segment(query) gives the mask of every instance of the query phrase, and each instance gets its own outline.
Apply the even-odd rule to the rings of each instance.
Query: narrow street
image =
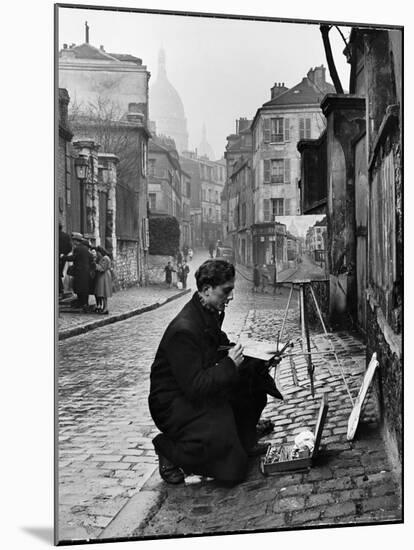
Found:
[[[167,487],[159,478],[156,459],[151,440],[157,432],[150,417],[147,405],[150,367],[160,338],[167,324],[191,296],[187,295],[156,310],[62,341],[59,347],[59,539],[64,540],[134,536],[138,537],[245,529],[274,528],[342,521],[392,520],[401,513],[392,509],[396,505],[395,488],[382,444],[376,431],[376,403],[370,403],[365,412],[369,441],[357,442],[354,450],[345,442],[347,418],[351,409],[340,374],[331,359],[325,362],[322,355],[314,357],[316,399],[311,398],[305,359],[299,356],[294,360],[297,383],[293,382],[291,364],[286,358],[278,371],[278,384],[285,396],[284,403],[271,399],[263,415],[276,423],[275,431],[267,438],[273,442],[287,441],[305,425],[313,429],[321,392],[329,391],[332,411],[324,431],[323,444],[334,447],[333,465],[323,465],[307,474],[295,474],[265,478],[259,472],[257,458],[252,463],[252,469],[246,482],[231,490],[224,490],[213,483],[192,485],[191,479],[181,488]],[[224,329],[230,337],[275,338],[281,322],[288,294],[288,289],[281,289],[279,294],[253,294],[247,277],[239,275],[236,280],[235,298],[227,310]],[[356,394],[364,367],[364,346],[350,334],[335,335],[335,343],[352,391]],[[127,528],[124,523],[117,529],[117,521],[137,495],[152,497],[144,518],[135,510]],[[295,299],[288,316],[286,330],[290,338],[296,338],[300,333],[298,312]],[[386,495],[384,511],[379,511],[372,488],[379,486]],[[314,335],[313,344],[319,351],[327,348],[321,335]],[[335,502],[338,516],[325,515],[325,508]],[[284,486],[284,498],[280,510],[274,501]],[[336,483],[342,490],[339,501],[331,494]],[[352,499],[367,500],[367,507],[354,503]],[[198,265],[205,257],[194,258],[192,265]],[[195,288],[192,272],[188,283]],[[352,501],[346,505],[341,504],[341,498]],[[299,497],[300,487],[307,492]],[[258,507],[256,498],[263,503]],[[343,476],[347,481],[335,478]]]
[[[129,499],[145,482],[154,470],[156,459],[151,440],[157,432],[150,417],[147,405],[150,366],[162,334],[167,325],[192,295],[187,295],[156,310],[62,341],[59,346],[59,511],[60,537],[64,539],[95,538]],[[242,277],[237,278],[234,302],[228,308],[224,327],[230,337],[237,338],[251,310],[279,307],[286,298],[282,293],[275,298],[269,295],[257,295],[250,292],[251,284]],[[205,258],[201,255],[193,259],[192,266],[199,265]],[[193,270],[189,278],[189,285],[195,288]]]

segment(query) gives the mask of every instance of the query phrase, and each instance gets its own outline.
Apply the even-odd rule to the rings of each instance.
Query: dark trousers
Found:
[[[77,293],[78,301],[80,307],[86,306],[88,305],[89,297],[89,296],[88,292],[84,293],[84,292],[80,293]]]

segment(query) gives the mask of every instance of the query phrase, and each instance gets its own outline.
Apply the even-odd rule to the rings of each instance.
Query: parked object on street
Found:
[[[269,445],[266,456],[262,458],[260,465],[261,472],[265,475],[279,474],[288,471],[299,471],[308,470],[312,467],[313,461],[319,450],[322,433],[328,410],[328,398],[327,393],[324,393],[320,406],[314,434],[314,445],[311,451],[309,443],[310,437],[302,437],[303,440],[307,439],[307,445],[301,440],[294,444],[284,444],[275,446]]]
[[[234,250],[230,247],[218,246],[216,252],[216,258],[226,260],[230,262],[231,263],[235,263],[235,257]]]

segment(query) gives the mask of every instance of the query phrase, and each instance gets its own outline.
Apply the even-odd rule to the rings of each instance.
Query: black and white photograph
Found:
[[[168,12],[141,5],[120,7],[60,3],[54,6],[55,151],[54,208],[55,242],[55,544],[137,541],[220,535],[217,541],[234,534],[272,533],[399,524],[404,520],[403,499],[403,24],[371,24],[353,13],[352,20],[314,19],[278,17],[276,4],[271,17],[199,11],[179,11],[172,2]]]

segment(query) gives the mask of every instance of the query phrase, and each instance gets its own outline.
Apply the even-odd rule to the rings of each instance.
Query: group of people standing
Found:
[[[186,245],[185,244],[182,250],[178,249],[175,255],[175,259],[177,267],[175,268],[171,261],[168,261],[167,265],[164,267],[165,277],[165,282],[171,289],[173,285],[173,273],[177,273],[177,281],[183,289],[187,289],[187,280],[190,269],[187,261],[187,257],[190,261],[193,256],[193,250]]]
[[[63,273],[66,262],[73,262],[68,268],[67,274],[73,278],[73,291],[77,296],[77,300],[71,305],[80,309],[84,312],[90,312],[89,301],[89,295],[95,295],[95,303],[94,312],[108,315],[108,298],[112,296],[112,263],[109,253],[101,246],[92,246],[89,241],[79,233],[72,233],[71,237],[62,230],[62,226],[59,224],[59,293],[63,294]]]

